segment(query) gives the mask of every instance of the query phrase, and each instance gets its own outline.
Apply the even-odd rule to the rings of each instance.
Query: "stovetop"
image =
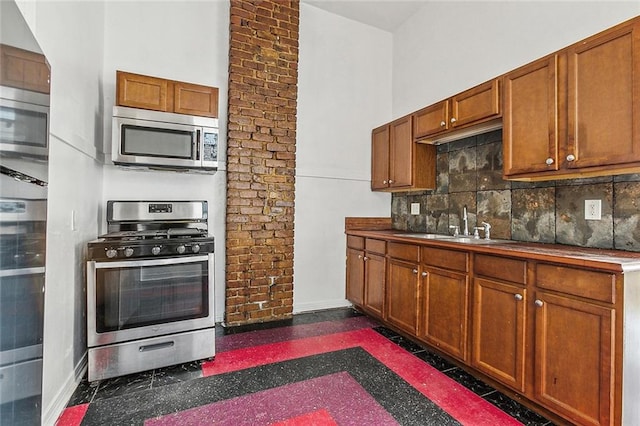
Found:
[[[202,255],[214,252],[214,237],[207,233],[207,201],[164,201],[160,202],[132,201],[109,201],[107,207],[107,217],[108,233],[88,243],[88,255],[90,260],[101,261]]]

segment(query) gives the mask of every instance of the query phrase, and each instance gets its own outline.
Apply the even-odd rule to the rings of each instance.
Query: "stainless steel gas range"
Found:
[[[87,265],[88,381],[93,381],[211,357],[215,354],[214,279],[214,238],[208,234],[208,210],[206,201],[108,201],[107,206],[107,233],[88,243],[89,259]]]

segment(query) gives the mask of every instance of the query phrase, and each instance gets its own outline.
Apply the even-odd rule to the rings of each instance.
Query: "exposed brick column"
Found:
[[[226,324],[233,325],[287,318],[292,315],[293,295],[293,262],[294,204],[299,14],[299,1],[257,0],[231,0],[230,29],[227,172],[226,255]]]

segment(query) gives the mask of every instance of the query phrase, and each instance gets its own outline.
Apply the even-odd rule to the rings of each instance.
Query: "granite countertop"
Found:
[[[522,258],[530,260],[555,261],[561,258],[563,263],[583,267],[591,267],[620,272],[640,271],[640,253],[617,250],[579,247],[556,244],[522,242],[507,240],[495,240],[488,244],[462,242],[455,239],[428,239],[415,236],[423,233],[413,233],[390,229],[347,229],[346,234],[365,237],[383,239],[389,241],[410,243],[422,245],[462,250],[486,254],[492,254]]]

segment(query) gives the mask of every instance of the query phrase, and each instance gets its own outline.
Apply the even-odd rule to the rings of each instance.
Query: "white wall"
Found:
[[[124,170],[110,165],[105,165],[101,205],[100,223],[104,232],[106,225],[104,207],[107,201],[116,199],[135,200],[208,200],[210,233],[216,237],[215,267],[215,314],[217,321],[222,321],[224,313],[224,293],[226,174],[224,165],[226,160],[226,138],[229,6],[228,1],[200,2],[135,1],[131,2],[106,2],[104,58],[104,154],[110,159],[111,146],[111,113],[114,103],[116,70],[131,72],[211,86],[219,87],[220,144],[219,151],[222,167],[214,175],[188,174],[169,172]]]
[[[370,192],[370,133],[372,128],[389,120],[391,111],[391,34],[324,11],[302,2],[300,14],[300,43],[297,134],[294,263],[294,312],[329,308],[348,305],[345,299],[345,252],[344,218],[348,216],[390,216],[390,195]]]
[[[427,2],[423,8],[394,32],[393,79],[393,117],[399,117],[467,89],[635,16],[640,14],[640,2],[636,1],[519,1]]]
[[[97,212],[101,199],[101,166],[95,161],[96,153],[94,144],[101,139],[101,86],[103,27],[103,4],[95,2],[80,3],[76,2],[20,2],[19,5],[51,65],[51,103],[48,222],[45,305],[43,387],[43,424],[53,423],[75,389],[85,358],[86,349],[85,326],[85,286],[84,265],[86,242],[96,237],[98,231]],[[72,213],[76,224],[71,223]]]

